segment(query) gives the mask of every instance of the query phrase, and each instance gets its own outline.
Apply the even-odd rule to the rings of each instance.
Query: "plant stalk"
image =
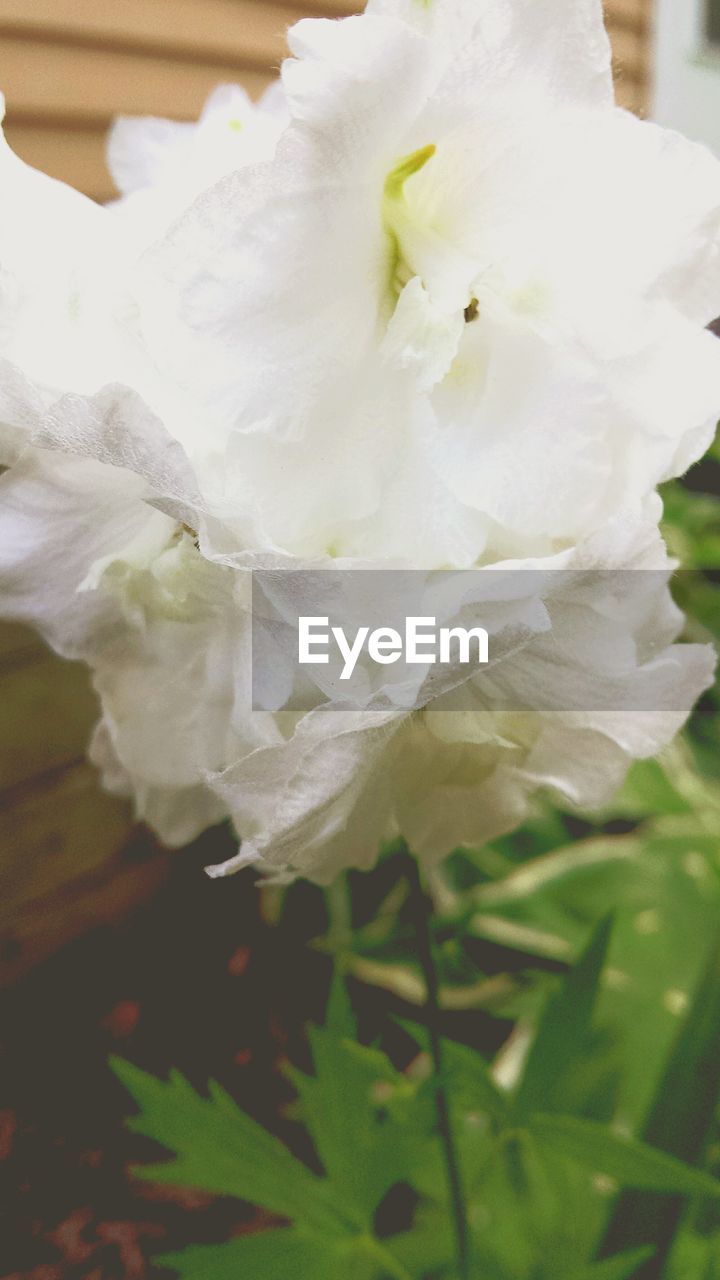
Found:
[[[410,901],[416,934],[417,951],[426,985],[426,1013],[430,1050],[434,1071],[435,1105],[439,1132],[443,1147],[455,1234],[458,1280],[470,1280],[470,1255],[468,1225],[458,1156],[453,1133],[451,1115],[444,1072],[442,1044],[439,1028],[439,988],[431,925],[432,903],[423,886],[418,861],[408,852],[408,878],[410,886]]]

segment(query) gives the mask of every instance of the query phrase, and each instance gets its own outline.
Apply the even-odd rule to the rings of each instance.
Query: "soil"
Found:
[[[134,1104],[108,1068],[108,1057],[115,1053],[162,1077],[175,1066],[202,1092],[209,1077],[218,1080],[247,1112],[281,1137],[296,1154],[320,1171],[305,1131],[286,1114],[293,1096],[281,1069],[288,1059],[305,1070],[310,1068],[305,1032],[308,1021],[322,1021],[331,975],[331,960],[308,943],[324,934],[327,926],[323,893],[300,881],[284,897],[280,927],[262,917],[273,905],[247,871],[226,880],[209,880],[203,867],[231,855],[237,846],[221,828],[171,857],[169,877],[151,900],[111,927],[103,923],[0,995],[0,1280],[172,1280],[153,1258],[194,1244],[218,1242],[271,1222],[252,1206],[183,1189],[162,1187],[133,1178],[131,1165],[162,1158],[162,1148],[127,1131],[123,1121],[134,1112]],[[392,1015],[413,1016],[417,1011],[387,991],[353,982],[350,989],[363,1041],[381,1041],[398,1066],[406,1066],[415,1049]],[[474,1010],[442,1014],[442,1032],[494,1054],[509,1027],[491,1015]],[[405,869],[402,860],[388,859],[369,876],[350,876],[354,916],[369,921]],[[488,974],[524,968],[524,956],[482,943],[482,965]],[[376,1225],[381,1234],[409,1227],[408,1206],[389,1196]]]
[[[226,881],[210,881],[202,867],[230,852],[229,837],[216,831],[174,857],[168,881],[150,903],[115,927],[99,929],[64,950],[0,998],[0,1280],[140,1280],[165,1274],[151,1258],[191,1243],[212,1242],[264,1224],[252,1207],[189,1191],[163,1188],[133,1179],[129,1166],[160,1154],[157,1146],[127,1132],[122,1122],[134,1106],[107,1067],[108,1055],[116,1053],[160,1075],[175,1065],[200,1089],[210,1076],[220,1080],[242,1106],[307,1157],[301,1134],[281,1113],[290,1095],[277,1066],[288,1053],[302,1060],[304,1021],[320,1015],[327,985],[327,964],[305,944],[315,930],[319,896],[310,889],[300,932],[283,927],[281,952],[277,932],[261,919],[261,896],[247,873]]]

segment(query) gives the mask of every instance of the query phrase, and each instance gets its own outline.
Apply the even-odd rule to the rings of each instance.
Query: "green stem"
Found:
[[[326,891],[329,918],[328,943],[331,951],[337,959],[350,949],[353,936],[351,906],[347,875],[343,873],[336,877]]]
[[[426,985],[426,1010],[430,1049],[434,1070],[436,1112],[439,1131],[443,1146],[455,1233],[458,1280],[469,1280],[469,1236],[459,1162],[453,1134],[450,1110],[444,1074],[442,1042],[439,1030],[439,988],[431,926],[432,904],[423,887],[418,861],[408,853],[408,877],[410,885],[410,900],[415,924],[417,949]]]

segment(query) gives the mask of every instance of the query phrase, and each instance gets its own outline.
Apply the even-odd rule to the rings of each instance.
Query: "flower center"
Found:
[[[385,179],[382,201],[382,217],[389,249],[386,301],[392,313],[410,281],[418,281],[437,318],[444,317],[442,325],[459,316],[468,324],[479,316],[479,304],[473,287],[477,274],[477,263],[455,241],[452,230],[453,223],[442,181],[443,171],[438,162],[426,173],[421,173],[436,154],[436,145],[431,143],[402,158]]]
[[[382,207],[383,222],[390,244],[389,286],[395,302],[405,285],[413,276],[421,274],[418,251],[429,233],[414,202],[408,200],[405,185],[409,178],[418,173],[435,154],[436,150],[435,144],[428,144],[401,159],[387,176],[384,183]]]

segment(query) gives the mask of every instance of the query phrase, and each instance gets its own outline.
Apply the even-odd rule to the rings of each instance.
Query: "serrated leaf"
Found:
[[[567,1076],[581,1046],[588,1048],[599,985],[609,943],[611,923],[607,919],[598,927],[581,959],[569,974],[559,992],[551,996],[531,1047],[515,1100],[515,1107],[519,1115],[527,1116],[536,1111],[566,1111],[568,1106]]]
[[[411,1180],[415,1168],[423,1166],[422,1145],[427,1138],[419,1129],[420,1116],[411,1104],[417,1088],[394,1068],[384,1052],[336,1037],[330,1030],[315,1028],[309,1033],[316,1073],[313,1077],[292,1071],[291,1077],[298,1091],[302,1115],[337,1198],[341,1200],[347,1212],[359,1226],[369,1228],[376,1207],[393,1184]],[[407,1108],[398,1109],[398,1097],[408,1100]]]
[[[127,1122],[132,1130],[157,1141],[175,1154],[173,1161],[136,1167],[133,1171],[136,1177],[168,1185],[181,1185],[239,1198],[322,1232],[342,1233],[345,1228],[341,1215],[332,1207],[327,1185],[290,1154],[280,1142],[238,1108],[221,1087],[211,1081],[207,1099],[198,1094],[178,1071],[172,1071],[166,1083],[122,1059],[112,1058],[109,1065],[140,1107],[140,1114]]]
[[[157,1265],[175,1270],[181,1280],[237,1280],[246,1277],[250,1280],[277,1280],[281,1277],[290,1277],[294,1280],[336,1280],[340,1269],[349,1280],[352,1273],[347,1271],[341,1253],[331,1243],[307,1237],[289,1228],[252,1234],[218,1245],[190,1247],[182,1252],[168,1255],[155,1259]]]
[[[611,1177],[623,1186],[674,1194],[693,1195],[720,1198],[720,1181],[655,1148],[612,1132],[607,1126],[577,1117],[539,1114],[531,1117],[528,1123],[530,1131],[545,1150],[553,1150],[580,1163],[593,1172]]]

